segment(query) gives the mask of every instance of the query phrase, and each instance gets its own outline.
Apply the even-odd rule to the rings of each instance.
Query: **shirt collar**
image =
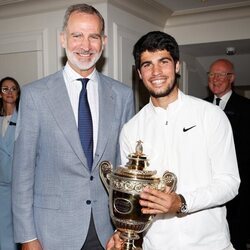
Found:
[[[223,102],[227,103],[227,102],[229,99],[232,93],[232,90],[229,91],[221,97],[220,98]],[[218,98],[215,94],[214,99],[214,101],[217,97]]]
[[[69,64],[68,62],[67,62],[64,68],[64,72],[67,77],[67,79],[71,82],[83,77],[73,69],[72,68]],[[96,72],[97,72],[95,68],[92,73],[85,78],[90,78],[88,79],[92,80],[96,79]]]
[[[161,108],[163,107],[158,107],[154,106],[151,100],[151,97],[149,103],[149,104],[154,112],[159,113],[159,114],[163,112],[166,112],[171,113],[176,112],[176,111],[180,106],[182,104],[184,95],[181,90],[178,89],[178,96],[176,100],[168,105],[167,109]]]

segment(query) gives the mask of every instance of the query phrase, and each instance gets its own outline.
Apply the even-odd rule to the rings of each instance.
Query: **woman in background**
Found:
[[[14,243],[13,232],[11,201],[12,163],[15,133],[17,113],[19,101],[20,93],[20,87],[18,83],[14,78],[10,77],[4,77],[0,82],[0,250],[16,250],[18,245]]]

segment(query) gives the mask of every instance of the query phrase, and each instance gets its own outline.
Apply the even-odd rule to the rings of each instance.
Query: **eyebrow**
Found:
[[[169,61],[174,62],[173,58],[168,56],[164,56],[166,57],[162,57],[157,60],[158,61],[168,60]],[[140,65],[141,68],[144,64],[151,63],[152,63],[152,60],[149,60],[142,62]]]
[[[170,56],[166,56],[164,57],[163,57],[159,60],[161,61],[166,59],[172,62],[174,62],[173,58]]]
[[[71,32],[70,35],[80,35],[84,36],[86,35],[82,32],[76,32],[78,31],[74,32]],[[90,36],[96,36],[100,37],[104,36],[100,33],[91,33],[87,35]]]
[[[141,62],[140,67],[141,67],[145,64],[153,62],[151,61],[143,61],[145,62]]]

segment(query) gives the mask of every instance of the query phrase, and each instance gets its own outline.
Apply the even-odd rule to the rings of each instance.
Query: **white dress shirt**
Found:
[[[88,81],[87,88],[87,92],[88,100],[91,112],[92,119],[93,125],[93,154],[95,153],[97,142],[98,133],[99,119],[99,102],[98,87],[98,83],[96,75],[97,72],[96,69],[87,77],[85,77],[91,79]],[[82,82],[76,79],[83,78],[83,77],[73,70],[68,63],[67,63],[64,68],[63,74],[70,100],[71,104],[74,114],[77,126],[78,126],[78,111],[79,97],[82,87]]]
[[[232,90],[230,90],[230,91],[226,93],[226,94],[221,97],[220,98],[221,99],[219,104],[218,106],[223,110],[224,110],[227,103],[232,93]],[[213,104],[216,104],[216,98],[218,98],[216,95],[214,97]]]
[[[10,120],[12,115],[10,115],[6,116],[0,117],[0,122],[2,122],[2,130],[1,132],[3,138],[5,134],[9,125]]]

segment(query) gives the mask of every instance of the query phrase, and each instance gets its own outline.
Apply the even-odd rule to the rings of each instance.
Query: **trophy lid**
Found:
[[[142,143],[143,143],[140,139],[137,143],[135,150],[135,153],[129,154],[127,157],[129,161],[126,163],[125,168],[123,167],[118,167],[116,170],[116,174],[129,177],[140,178],[144,179],[144,178],[148,179],[150,178],[155,179],[154,175],[156,174],[156,171],[145,170],[149,165],[149,160],[145,154],[143,152],[143,148]]]

